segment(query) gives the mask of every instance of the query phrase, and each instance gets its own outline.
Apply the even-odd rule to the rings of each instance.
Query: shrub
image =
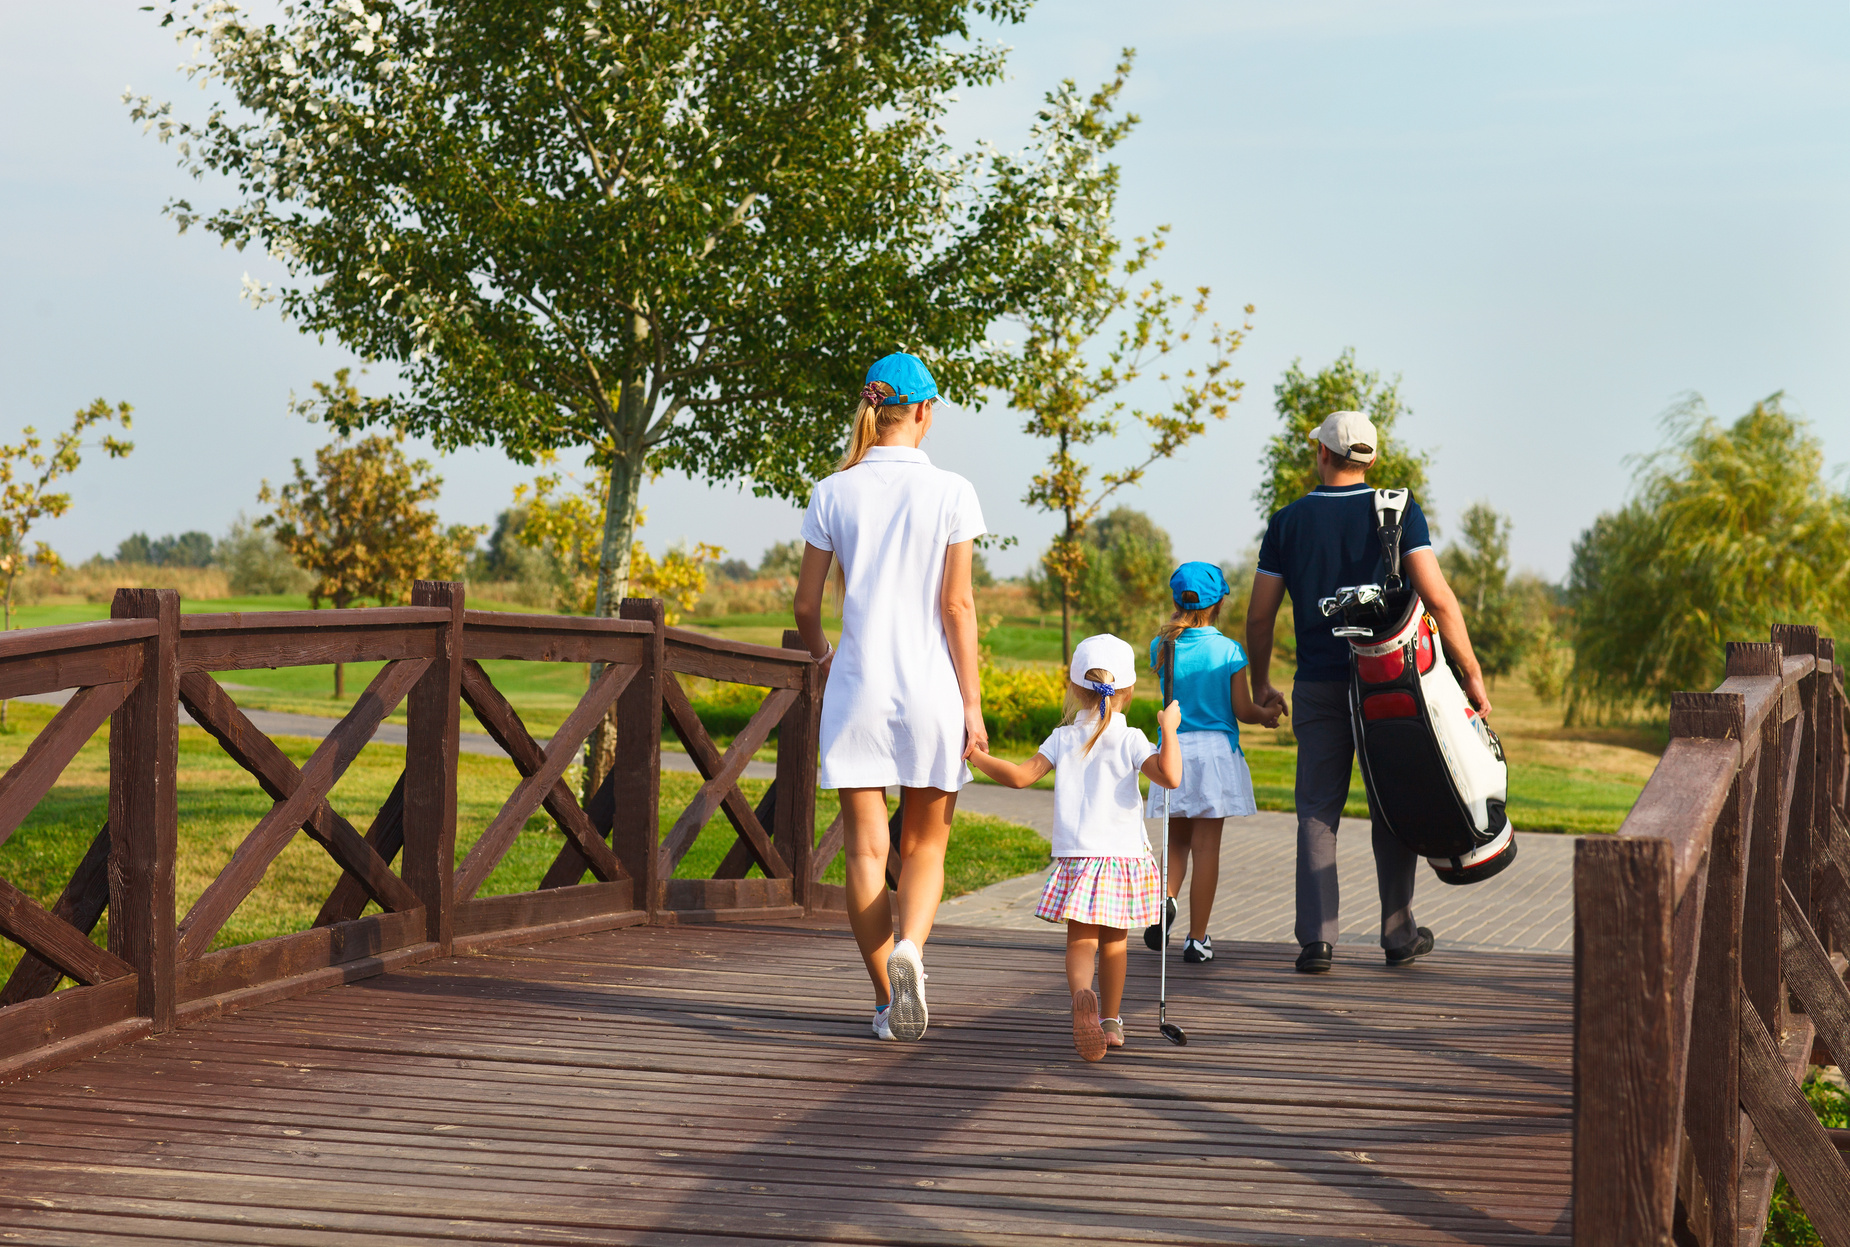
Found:
[[[985,725],[993,740],[1023,741],[1038,744],[1059,724],[1067,681],[1059,671],[1042,668],[1001,668],[992,666],[984,669],[982,676]]]
[[[214,561],[226,576],[232,593],[239,595],[305,594],[313,583],[313,577],[299,567],[268,530],[256,527],[241,514],[217,545]]]

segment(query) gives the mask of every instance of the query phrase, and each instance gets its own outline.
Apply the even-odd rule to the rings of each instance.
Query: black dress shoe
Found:
[[[1162,950],[1166,942],[1165,926],[1173,927],[1178,911],[1177,900],[1172,897],[1166,900],[1163,923],[1149,925],[1145,930],[1144,939],[1147,947],[1154,952]]]
[[[1296,970],[1301,973],[1319,974],[1330,972],[1333,962],[1333,946],[1326,942],[1314,942],[1303,946],[1295,964]]]
[[[1390,967],[1397,967],[1407,965],[1432,952],[1435,946],[1434,936],[1428,928],[1418,926],[1416,940],[1400,948],[1385,950],[1386,964]]]

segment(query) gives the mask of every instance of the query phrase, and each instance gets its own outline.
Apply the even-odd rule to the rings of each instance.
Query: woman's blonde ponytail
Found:
[[[864,389],[853,420],[848,448],[836,470],[844,471],[857,465],[870,447],[874,446],[885,432],[907,415],[917,404],[882,405],[870,396],[876,394],[882,399],[890,397],[896,392],[890,384],[875,381],[868,384]]]

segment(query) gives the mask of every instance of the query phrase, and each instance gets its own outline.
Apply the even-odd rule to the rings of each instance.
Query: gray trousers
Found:
[[[1295,936],[1301,946],[1316,942],[1337,943],[1339,896],[1335,841],[1348,791],[1354,759],[1354,741],[1349,714],[1347,682],[1297,682],[1293,693],[1292,723],[1298,744],[1295,801],[1298,820]],[[1418,938],[1411,906],[1419,858],[1391,835],[1378,820],[1371,820],[1371,834],[1382,913],[1381,946],[1388,949],[1403,947]]]

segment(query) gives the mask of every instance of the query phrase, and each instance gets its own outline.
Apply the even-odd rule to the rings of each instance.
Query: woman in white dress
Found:
[[[919,444],[931,427],[937,388],[918,358],[899,352],[870,367],[842,466],[814,488],[802,531],[806,542],[795,602],[796,624],[811,653],[829,665],[820,724],[819,787],[838,789],[845,827],[847,905],[850,922],[876,993],[875,1037],[917,1041],[928,1024],[921,953],[942,895],[944,858],[958,790],[971,777],[963,759],[988,744],[979,702],[978,642],[971,577],[974,539],[986,531],[974,490],[966,479],[932,466]],[[885,788],[902,788],[901,870],[896,901],[890,906],[885,881],[889,844]],[[831,651],[820,621],[831,560],[841,569],[842,627],[840,649]]]

